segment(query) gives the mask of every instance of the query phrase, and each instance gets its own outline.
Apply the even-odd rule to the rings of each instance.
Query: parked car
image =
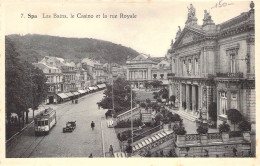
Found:
[[[110,109],[105,113],[106,119],[110,116],[112,117],[113,110],[111,109]]]
[[[76,127],[76,121],[69,121],[66,123],[66,127],[63,128],[63,133],[68,132],[72,132]]]

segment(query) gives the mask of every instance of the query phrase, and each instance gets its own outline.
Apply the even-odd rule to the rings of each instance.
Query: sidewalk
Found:
[[[114,146],[113,147],[113,152],[116,153],[114,152],[119,152],[121,151],[120,146],[119,140],[117,138],[116,133],[114,128],[109,128],[107,127],[107,123],[106,121],[110,119],[107,119],[103,118],[102,120],[102,124],[103,134],[104,146],[103,144],[105,155],[106,153],[106,157],[110,157],[111,156],[107,156],[107,153],[108,155],[110,145]]]

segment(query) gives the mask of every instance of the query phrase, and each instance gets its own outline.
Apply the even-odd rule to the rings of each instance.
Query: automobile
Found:
[[[110,109],[105,113],[106,119],[110,116],[112,117],[113,110],[111,109]]]
[[[72,132],[76,127],[76,121],[69,121],[66,123],[66,127],[63,128],[63,133],[68,132]]]

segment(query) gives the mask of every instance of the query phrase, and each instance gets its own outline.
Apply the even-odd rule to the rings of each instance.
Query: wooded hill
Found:
[[[127,58],[132,58],[136,57],[139,53],[131,48],[123,46],[119,44],[115,44],[111,42],[94,39],[88,38],[70,38],[51,36],[45,35],[29,34],[24,36],[16,35],[9,35],[5,37],[10,40],[14,46],[16,50],[21,56],[21,58],[26,61],[29,57],[32,62],[40,60],[45,56],[53,56],[71,60],[76,63],[80,62],[84,58],[88,58],[98,60],[103,63],[113,63],[111,62],[117,63],[121,65],[125,64]]]

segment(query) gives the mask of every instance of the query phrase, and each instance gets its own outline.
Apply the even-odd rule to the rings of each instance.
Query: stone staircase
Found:
[[[126,120],[131,119],[131,116],[133,116],[133,119],[140,119],[140,111],[141,111],[139,107],[137,107],[133,108],[131,111],[131,109],[127,111],[117,115],[116,120],[118,121],[122,121]]]
[[[133,154],[141,154],[142,152],[146,152],[149,150],[155,149],[157,150],[159,149],[163,149],[167,147],[168,146],[173,143],[174,134],[172,130],[165,130],[163,129],[159,131],[152,134],[137,141],[132,144],[133,150]],[[164,147],[163,145],[164,143]]]
[[[181,110],[175,110],[167,108],[167,109],[173,113],[175,113],[181,116],[181,117],[194,122],[198,117],[198,115],[186,112],[187,111]]]

